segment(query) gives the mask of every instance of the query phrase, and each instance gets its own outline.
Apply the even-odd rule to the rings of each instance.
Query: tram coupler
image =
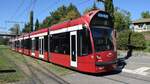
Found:
[[[116,62],[117,66],[118,69],[123,69],[127,63],[126,63],[125,59],[126,60],[125,58],[118,58],[117,60],[117,64]]]

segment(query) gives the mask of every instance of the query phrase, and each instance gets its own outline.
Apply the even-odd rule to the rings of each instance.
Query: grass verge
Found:
[[[15,64],[17,63],[32,62],[31,64],[34,63],[32,64],[36,63],[39,67],[44,67],[48,70],[54,72],[52,73],[56,74],[60,76],[62,76],[75,72],[73,71],[63,67],[58,66],[54,64],[46,62],[36,59],[20,54],[9,49],[9,47],[1,45],[0,46],[0,69],[13,69],[17,71],[14,73],[10,73],[6,74],[8,73],[3,74],[3,75],[2,77],[0,72],[0,81],[8,82],[15,82],[21,80],[25,78],[25,76],[23,72],[24,71],[20,71],[22,70],[18,68]],[[24,56],[27,60],[25,62]],[[15,61],[13,64],[12,60]],[[1,84],[1,82],[0,83]]]
[[[9,83],[16,82],[24,78],[23,74],[13,61],[13,59],[9,59],[8,55],[9,56],[14,56],[10,54],[10,51],[8,47],[1,45],[0,46],[0,84],[5,83]],[[11,72],[12,71],[14,72]]]

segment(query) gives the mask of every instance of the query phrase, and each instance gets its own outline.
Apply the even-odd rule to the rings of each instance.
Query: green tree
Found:
[[[14,24],[13,27],[12,27],[9,29],[12,34],[14,34],[19,35],[20,33],[20,25],[18,24]]]
[[[105,2],[104,7],[105,5],[105,11],[109,13],[111,15],[113,22],[112,26],[113,24],[114,26],[114,9],[113,0],[105,0],[104,4]]]
[[[67,10],[67,14],[64,18],[68,20],[77,18],[81,16],[78,10],[75,5],[74,6],[71,2],[69,6],[68,5],[66,12]]]
[[[33,11],[31,11],[30,14],[30,19],[29,26],[30,24],[31,33],[34,29],[33,28]]]
[[[27,33],[31,32],[31,28],[29,23],[28,23],[26,24],[25,24],[23,29],[22,32],[23,33]]]
[[[76,9],[76,5],[75,7],[71,2],[70,5],[67,7],[63,5],[58,8],[56,8],[58,9],[52,12],[50,12],[50,16],[47,16],[43,21],[41,25],[40,23],[40,27],[44,28],[58,23],[62,22],[66,20],[74,19],[80,16],[80,14],[77,8]]]
[[[92,7],[92,9],[97,9],[97,8],[95,1]]]
[[[51,26],[52,22],[56,21],[54,19],[53,20],[51,16],[47,16],[40,25],[40,28],[43,28]]]
[[[9,38],[0,37],[0,45],[7,45],[8,44]]]
[[[93,6],[85,9],[83,13],[85,14],[91,11],[92,10],[98,9],[95,2],[94,2]]]
[[[39,22],[37,18],[36,20],[35,25],[35,31],[38,30],[40,25],[39,26]]]
[[[62,17],[66,16],[67,12],[67,7],[63,5],[57,9],[57,13],[58,12],[60,17],[62,18]]]
[[[114,15],[114,27],[118,32],[129,29],[129,26],[131,22],[131,20],[130,16],[131,16],[130,12],[123,10],[118,9],[120,8],[115,8]]]
[[[144,18],[150,18],[150,12],[149,11],[145,11],[141,13],[141,17]]]
[[[105,5],[105,11],[109,13],[113,18],[114,14],[114,9],[113,0],[105,0],[104,4],[105,2],[104,7]]]

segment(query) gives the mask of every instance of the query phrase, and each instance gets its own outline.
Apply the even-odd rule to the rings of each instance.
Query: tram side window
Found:
[[[45,49],[43,50],[48,51],[48,36],[44,36],[44,47]]]
[[[30,43],[31,45],[30,40],[31,39],[25,39],[24,42],[24,48],[26,49],[30,49],[31,47]]]
[[[36,37],[35,40],[35,48],[37,51],[39,47],[37,46],[39,46],[38,43],[38,37]]]
[[[18,44],[17,43],[19,42],[15,41],[15,47],[18,48]]]
[[[27,49],[31,49],[31,39],[27,39]]]
[[[23,48],[24,40],[22,40],[21,43],[21,48]]]
[[[18,48],[18,41],[16,41],[16,48]]]
[[[18,40],[17,42],[17,48],[19,48],[19,46],[20,42]]]
[[[51,35],[50,40],[50,52],[52,52],[64,54],[70,54],[70,33],[68,32],[64,33],[63,33]]]
[[[25,39],[23,44],[25,49],[26,49],[26,39]]]
[[[20,39],[19,43],[19,47],[22,48],[22,41]]]
[[[85,30],[82,30],[78,31],[78,56],[84,56],[92,53],[92,50],[90,38],[89,31],[86,32]]]
[[[24,42],[24,48],[27,49],[27,39],[25,39]]]
[[[15,42],[15,45],[14,45],[16,49],[16,40]]]
[[[35,40],[32,40],[32,49],[31,47],[32,51],[33,53],[35,49]]]

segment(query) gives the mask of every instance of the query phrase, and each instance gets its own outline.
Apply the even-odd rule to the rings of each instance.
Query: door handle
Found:
[[[72,55],[74,55],[74,51],[72,51]]]

